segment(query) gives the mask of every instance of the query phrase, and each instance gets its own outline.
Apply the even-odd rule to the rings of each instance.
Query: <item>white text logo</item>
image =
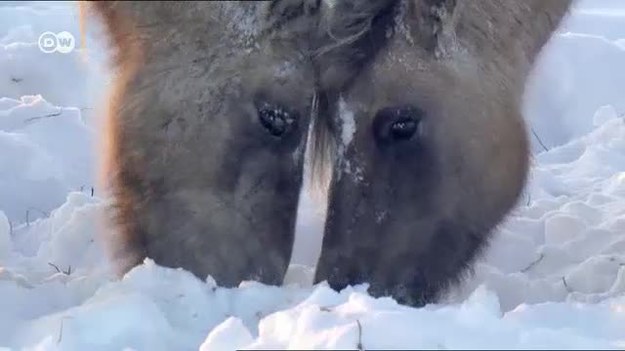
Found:
[[[52,53],[56,52],[64,54],[70,53],[74,50],[76,43],[73,35],[66,31],[60,32],[56,34],[48,31],[41,34],[38,40],[38,45],[41,51],[45,53]]]

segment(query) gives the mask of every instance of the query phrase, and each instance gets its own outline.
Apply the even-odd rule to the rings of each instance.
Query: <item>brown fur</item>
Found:
[[[337,143],[327,222],[315,282],[327,280],[337,291],[348,285],[368,283],[371,291],[375,296],[390,295],[402,303],[420,305],[435,301],[448,286],[460,279],[485,247],[495,228],[514,206],[524,185],[528,168],[528,150],[525,130],[520,108],[526,78],[538,54],[568,9],[570,1],[529,1],[503,0],[457,1],[402,1],[397,8],[398,14],[394,34],[352,83],[340,96],[333,96],[329,104],[334,128],[328,131],[338,141],[347,127],[343,110],[353,112],[354,136],[348,146]],[[377,111],[401,106],[412,106],[420,111],[416,119],[420,127],[410,140],[384,143],[374,138],[374,132],[379,132]]]
[[[111,46],[116,79],[109,105],[104,176],[113,196],[115,221],[119,234],[110,237],[112,258],[122,274],[148,257],[165,266],[185,268],[201,278],[212,275],[221,286],[235,286],[243,280],[255,279],[268,284],[281,284],[290,258],[298,197],[302,179],[303,154],[315,82],[312,66],[308,63],[306,39],[309,16],[304,14],[277,24],[293,6],[276,7],[266,2],[98,2],[87,3],[90,12],[103,21]],[[259,123],[257,107],[265,103],[288,108],[295,122],[290,132],[284,138],[275,138]]]
[[[220,285],[233,286],[246,279],[281,284],[290,256],[308,127],[312,123],[311,143],[314,180],[323,179],[323,173],[332,175],[326,231],[315,281],[327,280],[334,289],[366,281],[375,295],[390,294],[403,303],[418,305],[435,300],[446,287],[460,277],[487,243],[493,229],[512,208],[526,179],[528,150],[520,107],[526,77],[536,57],[571,4],[569,0],[334,0],[280,0],[268,2],[92,2],[88,8],[105,23],[118,75],[110,104],[105,175],[113,191],[119,235],[113,251],[123,273],[147,256],[163,265],[184,268],[203,278],[210,273]],[[423,112],[418,139],[395,146],[380,145],[373,136],[378,110],[407,104]],[[282,106],[297,114],[295,130],[285,138],[271,138],[258,122],[258,100]],[[354,136],[348,145],[339,144],[346,128],[341,108],[354,112]]]

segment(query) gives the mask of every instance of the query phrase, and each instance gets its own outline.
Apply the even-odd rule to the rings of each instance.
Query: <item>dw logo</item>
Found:
[[[38,45],[40,50],[44,53],[51,53],[58,52],[64,54],[71,53],[74,49],[76,44],[74,36],[70,33],[66,31],[55,33],[47,31],[41,34],[38,40]]]

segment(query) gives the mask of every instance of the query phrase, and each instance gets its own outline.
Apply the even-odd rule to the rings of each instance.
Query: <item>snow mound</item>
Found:
[[[43,99],[40,95],[22,97],[18,100],[10,98],[0,98],[0,149],[4,150],[0,156],[0,169],[8,171],[0,173],[0,206],[11,222],[18,224],[48,215],[50,211],[62,204],[68,192],[81,189],[88,190],[93,186],[94,132],[82,121],[80,109],[55,106]]]
[[[108,233],[101,221],[107,201],[81,192],[70,192],[65,202],[48,217],[9,230],[6,219],[0,215],[0,303],[0,344],[16,349],[65,350],[173,350],[299,349],[394,348],[620,348],[625,347],[625,268],[625,241],[621,235],[625,210],[625,123],[620,118],[609,118],[591,133],[575,141],[537,156],[528,190],[529,201],[523,200],[497,234],[487,255],[477,264],[475,275],[445,301],[418,309],[400,305],[390,298],[374,298],[367,294],[367,285],[349,287],[337,293],[324,284],[308,285],[313,267],[291,266],[286,286],[276,287],[248,281],[233,289],[220,288],[209,276],[204,282],[185,270],[161,267],[148,259],[119,280],[112,276],[102,249],[100,235]]]
[[[532,137],[533,151],[538,152],[544,151],[544,147],[551,148],[563,145],[591,132],[597,125],[592,115],[600,108],[609,104],[613,110],[609,112],[621,116],[625,113],[625,97],[622,92],[625,88],[625,70],[622,63],[625,59],[625,48],[619,40],[609,40],[601,36],[566,32],[554,36],[543,50],[528,82],[524,108],[526,117],[533,131]],[[572,16],[569,22],[574,22],[581,17]],[[623,16],[619,23],[622,31],[623,25]]]

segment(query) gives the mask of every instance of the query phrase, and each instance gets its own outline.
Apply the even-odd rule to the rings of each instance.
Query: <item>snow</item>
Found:
[[[341,145],[343,150],[347,149],[351,142],[353,138],[354,134],[356,130],[356,125],[354,117],[354,113],[348,109],[343,97],[340,97],[339,102],[339,117],[341,121]]]
[[[72,3],[0,2],[0,166],[0,283],[0,350],[225,350],[248,349],[350,349],[428,348],[625,349],[625,160],[625,98],[622,94],[625,29],[625,6],[612,13],[606,9],[623,4],[609,0],[584,2],[545,51],[531,81],[525,107],[534,143],[531,176],[523,198],[509,218],[503,223],[484,257],[476,264],[474,275],[439,303],[418,309],[399,305],[390,298],[373,298],[366,293],[366,285],[349,287],[336,293],[324,283],[311,286],[323,223],[323,206],[306,191],[300,203],[294,258],[282,288],[248,281],[233,289],[219,287],[209,278],[203,281],[182,270],[160,267],[149,259],[120,279],[113,278],[99,237],[108,231],[103,218],[108,199],[94,186],[98,124],[97,103],[107,87],[108,76],[102,68],[97,33],[88,37],[89,56],[84,60],[80,49],[71,53],[43,55],[36,46],[37,35],[45,31],[68,31],[79,39],[77,15]],[[343,140],[347,145],[354,133],[353,119],[347,111]]]

